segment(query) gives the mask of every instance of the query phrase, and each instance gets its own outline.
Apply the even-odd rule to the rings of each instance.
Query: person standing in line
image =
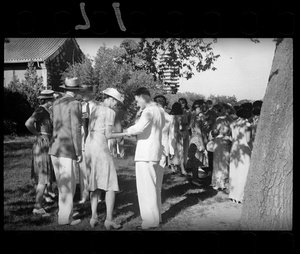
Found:
[[[232,145],[230,153],[230,159],[229,182],[229,197],[233,202],[238,203],[242,203],[244,195],[244,190],[249,169],[250,166],[251,150],[249,145],[251,141],[251,125],[248,121],[251,115],[251,111],[246,107],[241,106],[236,113],[239,118],[230,124],[232,135]]]
[[[213,148],[212,148],[214,153],[213,160],[213,167],[211,185],[215,190],[219,190],[226,191],[228,192],[229,178],[229,166],[230,160],[231,138],[228,134],[230,130],[230,127],[224,124],[219,128],[218,134],[213,141]]]
[[[115,121],[115,117],[116,113],[113,109],[117,104],[119,102],[123,103],[124,99],[123,95],[113,88],[108,88],[103,91],[104,101],[97,106],[90,115],[89,132],[86,140],[85,149],[85,158],[87,170],[90,172],[89,183],[88,189],[91,193],[90,197],[92,216],[90,220],[90,226],[93,228],[99,224],[97,208],[99,197],[103,191],[105,191],[106,213],[106,219],[103,225],[108,229],[112,228],[117,229],[121,228],[121,225],[113,221],[113,211],[115,200],[115,192],[120,190],[119,189],[116,168],[115,169],[114,161],[108,146],[108,139],[112,139],[124,137],[126,133],[112,133],[112,129]]]
[[[82,106],[82,126],[81,130],[82,136],[82,162],[77,164],[78,166],[79,177],[80,187],[80,193],[81,199],[78,204],[84,204],[88,199],[89,201],[88,181],[90,173],[86,168],[85,159],[84,152],[85,154],[85,143],[88,133],[88,127],[90,116],[93,111],[95,107],[100,103],[94,99],[93,90],[93,86],[88,85],[90,86],[84,86],[85,89],[83,90],[82,99],[83,99]]]
[[[79,85],[78,78],[74,77],[75,78],[66,78],[64,85],[60,86],[66,90],[65,95],[61,98],[57,99],[53,105],[53,134],[49,151],[54,169],[59,193],[58,202],[59,211],[58,214],[58,225],[76,225],[82,221],[79,219],[73,220],[73,202],[76,186],[76,180],[75,175],[76,163],[80,163],[82,160],[82,138],[81,134],[82,120],[82,114],[81,103],[75,99],[75,96],[83,87]]]
[[[183,136],[184,136],[182,128],[182,115],[183,111],[181,106],[179,102],[175,102],[172,106],[171,112],[170,113],[172,118],[171,123],[171,127],[173,132],[171,135],[174,137],[172,141],[172,145],[174,148],[174,156],[170,156],[170,164],[172,172],[174,173],[178,172],[179,168],[182,175],[187,175],[184,164],[184,159]]]
[[[32,151],[33,156],[31,173],[31,177],[34,182],[36,186],[36,199],[33,211],[33,214],[45,216],[49,216],[49,215],[42,206],[43,197],[47,187],[53,180],[53,168],[50,157],[48,153],[49,149],[49,141],[52,135],[52,123],[49,109],[52,105],[54,100],[54,90],[43,90],[37,98],[40,99],[40,105],[34,112],[30,118],[26,121],[25,125],[32,134],[36,136]]]
[[[190,134],[190,130],[191,112],[188,106],[188,104],[186,98],[179,98],[178,102],[181,104],[182,109],[183,113],[182,116],[182,120],[181,124],[182,126],[183,142],[183,163],[185,167],[187,160],[188,156],[189,142]]]
[[[172,145],[172,141],[174,138],[174,130],[171,129],[175,127],[172,123],[173,118],[165,111],[165,108],[167,104],[167,100],[165,96],[161,95],[158,95],[154,97],[154,102],[156,102],[158,106],[162,109],[165,117],[165,124],[162,131],[162,139],[163,153],[159,163],[159,167],[157,171],[157,181],[156,188],[158,201],[159,215],[159,222],[162,223],[162,215],[161,217],[162,210],[161,195],[161,191],[163,180],[164,170],[167,165],[169,156],[174,156],[174,148]]]
[[[142,111],[141,115],[137,122],[126,130],[125,131],[129,136],[137,135],[137,142],[135,154],[135,165],[136,179],[138,199],[142,222],[138,228],[145,229],[158,228],[160,220],[157,193],[157,187],[158,181],[157,177],[159,169],[159,162],[163,153],[162,138],[162,131],[165,124],[165,115],[162,109],[154,102],[151,99],[150,93],[148,89],[144,87],[139,87],[135,93],[135,100]]]

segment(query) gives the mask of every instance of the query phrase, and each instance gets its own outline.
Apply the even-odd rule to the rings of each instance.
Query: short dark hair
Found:
[[[172,106],[172,108],[170,114],[173,115],[182,115],[183,113],[181,105],[179,102],[175,102]]]
[[[42,105],[48,102],[49,101],[54,100],[54,96],[53,98],[45,98],[39,99],[40,106],[41,105]]]
[[[208,99],[207,101],[206,99],[206,104],[208,104],[212,105],[213,104],[212,100]]]
[[[187,109],[189,109],[187,99],[182,97],[178,99],[178,103],[179,102],[183,101],[185,104],[185,109],[189,110]]]
[[[249,119],[251,116],[251,110],[250,112],[249,108],[241,106],[241,108],[240,106],[236,113],[237,116],[242,118],[245,119]]]
[[[192,105],[192,109],[195,110],[195,109],[198,104],[199,107],[204,104],[204,100],[202,99],[198,99],[194,101]]]
[[[136,90],[134,95],[136,96],[147,95],[150,97],[151,97],[150,92],[146,87],[141,87]]]
[[[156,95],[158,96],[155,96],[153,100],[163,106],[166,106],[167,104],[167,100],[165,96],[161,95]]]

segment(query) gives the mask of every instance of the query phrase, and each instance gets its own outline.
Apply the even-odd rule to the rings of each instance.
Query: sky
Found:
[[[212,95],[219,96],[217,95],[236,96],[238,101],[243,99],[254,100],[258,100],[263,99],[267,85],[275,50],[275,43],[272,38],[259,38],[260,43],[253,43],[250,39],[240,38],[220,38],[212,46],[215,55],[221,54],[213,66],[217,68],[215,71],[209,70],[200,73],[196,72],[194,76],[188,80],[181,78],[179,82],[180,86],[178,92],[192,92],[206,96]],[[104,44],[108,47],[119,46],[124,38],[76,38],[81,49],[85,54],[89,54],[94,59],[100,46]]]

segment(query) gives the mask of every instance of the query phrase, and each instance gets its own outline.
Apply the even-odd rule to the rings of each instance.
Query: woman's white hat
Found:
[[[114,98],[119,101],[119,102],[124,103],[124,95],[119,92],[114,88],[107,88],[102,92],[105,94]]]

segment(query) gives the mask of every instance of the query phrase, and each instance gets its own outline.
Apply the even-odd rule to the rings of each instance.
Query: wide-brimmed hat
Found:
[[[119,92],[114,88],[106,88],[102,93],[112,97],[119,101],[119,102],[123,103],[124,101],[124,95]]]
[[[52,99],[56,98],[54,96],[54,91],[52,90],[42,90],[37,98],[40,99]]]
[[[65,84],[60,86],[61,88],[74,90],[77,89],[84,89],[84,87],[80,85],[79,84],[79,79],[77,77],[71,78],[66,77],[65,82]]]

